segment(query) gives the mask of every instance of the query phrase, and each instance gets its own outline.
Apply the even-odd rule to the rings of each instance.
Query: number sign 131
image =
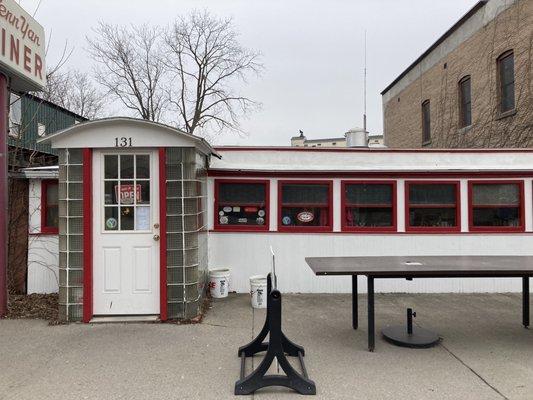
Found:
[[[130,137],[115,137],[115,147],[131,147],[132,145],[132,138]]]

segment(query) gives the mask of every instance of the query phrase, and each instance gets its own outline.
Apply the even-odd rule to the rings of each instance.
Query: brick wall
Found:
[[[514,4],[498,15],[430,68],[421,74],[397,94],[392,87],[389,94],[383,98],[385,144],[390,147],[403,148],[415,148],[422,147],[422,124],[421,105],[427,98],[431,102],[431,142],[424,147],[444,148],[523,147],[533,147],[533,103],[531,99],[532,86],[533,40],[533,0],[517,0]],[[504,51],[514,50],[515,68],[515,106],[516,112],[503,118],[499,113],[497,70],[497,59]],[[472,117],[472,125],[468,128],[459,128],[459,108],[458,85],[459,80],[466,75],[471,75]],[[421,68],[419,63],[415,68]]]

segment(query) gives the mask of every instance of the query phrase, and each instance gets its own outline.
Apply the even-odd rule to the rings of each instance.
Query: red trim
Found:
[[[323,234],[342,235],[340,234],[357,236],[386,234],[387,235],[463,235],[474,235],[483,236],[487,234],[517,235],[524,235],[533,236],[533,232],[528,231],[526,232],[489,232],[444,232],[440,231],[430,232],[418,232],[414,231],[406,232],[374,232],[370,231],[360,232],[338,231],[324,232],[309,232],[296,232],[298,233]],[[209,230],[208,233],[236,233],[279,234],[291,234],[295,232],[263,231],[254,232],[234,230],[230,232]]]
[[[414,232],[429,233],[453,233],[461,231],[461,212],[460,181],[405,181],[405,186],[404,190],[405,194],[405,230],[410,233]],[[455,206],[456,212],[456,226],[450,227],[417,227],[409,225],[409,216],[410,208],[426,208],[431,207],[428,205],[423,205],[420,207],[416,205],[411,206],[409,202],[409,187],[412,185],[441,185],[444,184],[452,184],[456,186],[456,202]],[[433,207],[438,207],[438,204],[434,205],[430,205]],[[446,208],[451,208],[448,204]]]
[[[366,178],[420,178],[424,179],[433,178],[466,178],[470,177],[483,178],[533,178],[533,171],[471,171],[455,172],[433,171],[405,172],[385,171],[366,171],[362,172],[352,171],[266,171],[240,170],[227,170],[211,169],[207,171],[209,177],[269,177],[273,178],[278,177],[302,177],[306,178],[311,176],[314,178],[351,178],[359,179]]]
[[[231,179],[215,179],[214,184],[214,196],[215,194],[214,203],[214,229],[217,231],[230,231],[234,232],[241,231],[269,231],[270,223],[270,180],[253,180],[245,179],[247,180]],[[221,225],[218,218],[219,196],[219,185],[225,183],[235,183],[244,184],[248,183],[255,184],[263,184],[265,187],[265,207],[266,213],[264,225]],[[251,206],[253,204],[245,204]]]
[[[47,180],[42,180],[41,183],[41,227],[40,231],[44,234],[58,234],[58,227],[52,227],[46,226],[47,219],[48,205],[47,192],[49,186],[58,186],[58,179],[49,179]]]
[[[160,317],[161,321],[167,321],[167,254],[166,223],[166,210],[167,206],[166,201],[166,148],[159,148],[159,208],[160,230],[160,312]]]
[[[341,183],[341,230],[346,232],[389,233],[397,231],[397,181],[382,180],[384,181],[376,180],[343,180]],[[346,207],[352,206],[346,202],[346,195],[345,186],[351,184],[364,184],[368,185],[377,184],[387,184],[392,186],[392,204],[383,206],[384,207],[390,207],[392,210],[392,225],[389,227],[358,227],[346,225]],[[365,205],[362,207],[381,207],[378,205]]]
[[[213,148],[217,151],[286,151],[337,152],[363,152],[386,153],[464,153],[506,153],[533,152],[533,149],[529,148],[486,149],[448,149],[408,148],[404,149],[392,148],[376,148],[372,147],[356,148],[335,148],[299,147],[283,146],[285,147],[267,146],[262,147],[260,146],[217,146]]]
[[[93,240],[92,224],[93,222],[92,197],[92,149],[84,147],[83,152],[83,259],[84,271],[83,314],[83,322],[88,323],[92,319],[93,313]]]
[[[468,183],[469,218],[469,231],[477,233],[481,232],[488,233],[521,232],[525,232],[525,205],[524,180],[470,180]],[[474,226],[473,221],[473,184],[515,184],[519,185],[520,204],[518,205],[520,217],[520,225],[515,227],[515,226]],[[488,207],[483,205],[475,207]],[[494,207],[496,208],[501,207],[500,205]]]
[[[278,180],[278,231],[283,232],[306,232],[304,233],[313,232],[331,232],[333,229],[333,181],[329,180]],[[302,226],[284,226],[282,223],[282,210],[283,206],[282,199],[282,193],[284,184],[315,184],[328,185],[328,204],[321,208],[328,208],[328,226],[310,226],[306,227]]]

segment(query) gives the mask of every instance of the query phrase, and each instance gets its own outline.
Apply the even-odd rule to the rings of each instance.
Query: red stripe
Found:
[[[159,180],[160,184],[159,191],[160,237],[160,318],[162,322],[167,320],[167,254],[166,229],[166,162],[166,148],[159,148]]]
[[[375,179],[380,178],[422,178],[426,179],[439,178],[462,178],[466,179],[471,177],[482,178],[494,178],[492,179],[513,177],[520,178],[529,178],[533,177],[533,171],[469,171],[455,172],[433,171],[408,172],[390,171],[304,171],[268,171],[238,170],[231,170],[209,169],[208,176],[213,177],[263,177],[306,178],[310,177],[317,178],[325,178],[329,179],[336,178],[371,178]]]
[[[84,276],[83,315],[83,322],[87,323],[92,319],[93,313],[93,254],[92,241],[93,237],[92,232],[92,222],[93,218],[92,207],[92,149],[86,148],[83,151],[83,240],[83,254]]]

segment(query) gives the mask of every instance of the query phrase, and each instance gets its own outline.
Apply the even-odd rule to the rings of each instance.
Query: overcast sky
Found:
[[[244,93],[263,104],[261,110],[251,115],[242,123],[247,136],[226,135],[217,139],[218,144],[261,145],[288,145],[290,138],[302,129],[308,138],[337,137],[352,127],[362,126],[363,100],[364,31],[367,30],[367,103],[368,129],[372,135],[382,133],[381,91],[455,22],[475,4],[476,0],[333,0],[327,1],[281,0],[42,0],[36,18],[52,36],[48,62],[53,63],[67,40],[75,49],[69,63],[70,67],[89,71],[91,63],[85,52],[85,37],[99,20],[120,24],[137,23],[169,24],[175,16],[197,9],[207,9],[219,16],[232,16],[245,46],[261,51],[266,70],[261,78],[251,80]],[[40,0],[20,0],[21,5],[32,14]],[[125,111],[118,109],[117,113],[125,115]]]

